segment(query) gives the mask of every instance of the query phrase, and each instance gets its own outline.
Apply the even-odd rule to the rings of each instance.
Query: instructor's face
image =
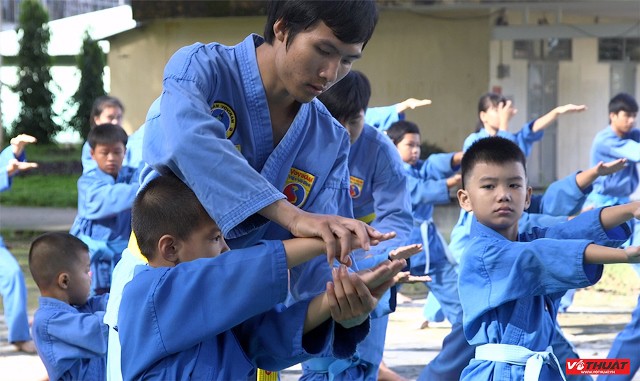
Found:
[[[288,93],[297,101],[303,103],[309,102],[343,78],[350,70],[353,62],[361,57],[363,43],[350,44],[342,42],[334,35],[333,31],[322,22],[318,22],[317,24],[297,34],[287,49],[286,44],[288,32],[284,31],[278,34],[281,39],[276,56],[276,68],[279,77]],[[277,22],[275,28],[279,27]]]

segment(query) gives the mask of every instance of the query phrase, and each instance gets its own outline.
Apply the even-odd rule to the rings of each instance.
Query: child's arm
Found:
[[[588,169],[577,174],[575,179],[576,183],[581,190],[584,190],[590,186],[598,177],[603,176],[609,175],[623,169],[627,161],[624,157],[616,160],[605,163],[601,161],[595,166]]]
[[[374,268],[357,273],[349,273],[345,266],[333,269],[333,283],[328,282],[326,292],[314,298],[309,305],[304,325],[303,332],[307,333],[317,327],[331,317],[338,323],[346,328],[352,328],[363,323],[374,309],[378,301],[382,296],[394,283],[394,278],[406,265],[406,261],[402,259],[384,262]]]
[[[535,121],[532,126],[532,131],[537,132],[546,128],[561,115],[572,112],[581,112],[587,109],[586,105],[582,105],[566,104],[568,105],[559,106],[555,108],[546,114],[542,116]]]
[[[288,268],[294,267],[310,260],[326,252],[326,244],[321,238],[295,238],[283,241],[286,255]],[[395,237],[395,232],[383,233],[380,240],[371,238],[370,245],[376,245],[381,242]],[[361,242],[355,234],[351,233],[351,247],[354,249],[362,248]],[[350,256],[346,256],[343,264],[350,266],[352,265]],[[334,261],[328,256],[329,265]],[[340,249],[336,247],[335,249],[337,253]]]
[[[640,263],[640,246],[630,246],[626,248],[612,248],[595,244],[591,244],[586,247],[583,258],[584,258],[584,263],[591,264],[602,264],[625,263]]]
[[[396,105],[396,110],[397,114],[400,114],[409,109],[413,109],[427,105],[431,105],[432,101],[428,99],[423,99],[409,98],[404,101],[397,104]]]
[[[600,222],[604,230],[609,230],[633,218],[640,218],[640,202],[636,201],[625,204],[607,207],[603,208],[600,213]]]

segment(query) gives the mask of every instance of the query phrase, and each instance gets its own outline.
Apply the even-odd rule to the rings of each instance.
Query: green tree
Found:
[[[20,47],[17,58],[18,74],[19,79],[17,85],[12,87],[13,91],[19,94],[21,109],[13,127],[13,134],[26,133],[32,135],[37,138],[39,142],[44,143],[50,142],[54,134],[60,131],[61,127],[54,122],[52,118],[54,114],[52,109],[53,95],[49,88],[49,84],[52,80],[50,70],[52,60],[48,52],[48,46],[50,39],[50,32],[48,28],[48,13],[38,0],[25,0],[21,2],[18,30]]]
[[[86,139],[89,131],[89,119],[93,103],[96,98],[106,95],[104,88],[103,76],[104,68],[106,64],[106,56],[97,42],[90,37],[88,33],[85,33],[81,52],[76,58],[77,66],[81,73],[81,77],[78,89],[72,98],[72,102],[78,104],[78,108],[76,113],[69,122],[69,125],[79,132],[83,139]]]

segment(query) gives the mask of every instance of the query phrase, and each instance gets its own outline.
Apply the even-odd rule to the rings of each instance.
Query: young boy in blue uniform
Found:
[[[106,124],[94,127],[89,133],[88,140],[91,147],[91,154],[97,166],[82,175],[78,181],[78,214],[69,232],[85,242],[90,247],[92,270],[92,291],[96,294],[108,292],[111,284],[111,273],[127,243],[131,231],[130,222],[131,214],[130,209],[139,186],[137,170],[122,165],[126,151],[127,135],[122,127]]]
[[[330,348],[335,355],[341,358],[352,356],[356,345],[369,332],[368,315],[384,292],[393,284],[393,277],[407,263],[403,260],[388,261],[364,275],[349,274],[344,266],[333,271],[333,283],[327,284],[327,292],[309,300],[298,302],[286,308],[281,304],[288,294],[288,269],[323,253],[325,244],[319,239],[295,239],[283,241],[262,241],[254,247],[229,251],[219,227],[209,216],[191,190],[172,174],[155,178],[141,190],[134,203],[132,226],[142,252],[149,259],[149,266],[139,266],[134,277],[125,287],[120,307],[118,329],[122,346],[122,366],[123,378],[240,380],[254,375],[256,367],[274,371],[288,367]]]
[[[406,185],[406,181],[397,150],[386,136],[364,122],[364,117],[371,94],[371,86],[365,75],[357,71],[350,71],[341,81],[322,94],[318,98],[330,112],[348,131],[351,145],[349,155],[350,192],[353,203],[353,211],[354,217],[371,225],[379,231],[396,231],[396,237],[381,244],[369,251],[358,250],[353,254],[359,269],[370,268],[388,259],[391,248],[406,244],[412,225],[411,207]],[[303,363],[303,373],[301,380],[353,379],[368,380],[377,380],[378,370],[383,355],[388,315],[395,307],[390,300],[390,292],[386,297],[385,303],[379,303],[372,316],[370,333],[358,347],[358,356],[345,361],[326,357],[314,358]]]
[[[460,296],[464,312],[464,333],[471,345],[477,345],[475,357],[464,370],[462,378],[466,380],[519,380],[524,379],[563,380],[563,364],[559,364],[551,348],[556,329],[556,316],[560,297],[569,289],[592,285],[601,278],[604,263],[640,262],[640,247],[616,248],[628,238],[631,229],[625,222],[640,215],[640,203],[636,203],[588,211],[569,221],[546,228],[537,228],[528,233],[519,233],[518,222],[523,211],[530,205],[531,189],[527,184],[525,155],[517,145],[504,138],[492,137],[477,141],[466,152],[462,161],[462,176],[463,188],[458,191],[458,200],[463,209],[474,214],[471,233],[472,238],[462,256],[459,283]]]
[[[587,201],[587,205],[599,206],[614,205],[628,202],[631,194],[637,189],[639,182],[637,164],[640,160],[640,130],[635,127],[638,110],[638,105],[634,97],[625,93],[619,93],[610,100],[608,107],[610,124],[594,137],[591,150],[591,163],[621,158],[625,158],[629,163],[623,170],[609,177],[598,179],[594,184],[594,188]],[[640,367],[640,353],[637,349],[640,345],[640,296],[638,304],[632,314],[631,321],[616,338],[609,353],[607,358],[630,358],[630,376],[608,376],[604,375],[598,378],[604,380],[631,380]],[[640,245],[640,228],[635,223],[634,232],[629,244],[634,245]],[[640,274],[640,267],[633,265],[634,269]]]
[[[87,245],[77,238],[67,233],[54,232],[41,235],[32,242],[29,254],[29,265],[30,271],[41,293],[39,300],[39,307],[35,314],[32,328],[36,347],[51,380],[104,380],[106,376],[106,357],[108,329],[103,320],[108,294],[89,298],[91,282],[90,259]]]
[[[27,292],[24,277],[19,264],[4,244],[3,236],[0,236],[0,293],[3,297],[4,315],[8,330],[8,341],[15,346],[17,350],[28,353],[35,353],[35,348],[29,330],[27,310]],[[35,143],[36,139],[30,135],[20,134],[11,140],[11,145],[0,152],[0,192],[10,189],[13,176],[20,172],[27,171],[37,167],[36,163],[26,162],[25,148],[27,144]]]
[[[99,97],[94,100],[89,118],[90,131],[98,125],[107,124],[122,126],[124,107],[120,100],[114,97],[105,95]],[[92,157],[91,152],[91,148],[88,139],[83,145],[81,153],[81,160],[84,174],[85,173],[96,167],[96,163]]]
[[[209,214],[219,225],[232,249],[252,246],[261,239],[284,239],[292,237],[321,237],[326,243],[329,263],[336,257],[345,263],[351,250],[350,234],[355,231],[365,249],[369,249],[368,238],[379,239],[379,233],[364,223],[348,218],[352,216],[347,163],[349,145],[347,133],[315,97],[343,78],[360,56],[376,25],[378,14],[374,0],[317,2],[289,0],[268,2],[264,37],[252,34],[236,46],[225,46],[219,43],[197,44],[180,49],[170,60],[165,69],[159,112],[148,112],[144,139],[143,159],[154,171],[144,172],[174,173],[191,187]],[[291,270],[292,300],[303,300],[322,292],[331,272],[323,259],[318,258]],[[131,268],[123,268],[125,282],[130,276]],[[117,316],[117,305],[110,309],[109,316]],[[122,255],[133,256],[127,249]]]

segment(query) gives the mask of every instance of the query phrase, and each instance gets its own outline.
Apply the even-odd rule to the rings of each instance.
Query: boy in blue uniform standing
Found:
[[[54,232],[41,235],[33,241],[29,254],[29,269],[41,293],[39,300],[39,307],[34,316],[33,329],[34,339],[39,355],[47,370],[50,380],[104,380],[106,376],[106,359],[108,328],[103,322],[108,294],[89,298],[91,282],[90,259],[87,245],[71,234]]]
[[[460,296],[464,312],[464,332],[470,344],[477,345],[475,357],[464,370],[462,378],[466,380],[559,380],[564,379],[563,370],[564,364],[559,364],[551,348],[556,329],[556,318],[560,297],[569,289],[592,285],[601,278],[604,263],[627,263],[640,261],[640,247],[616,248],[628,238],[630,231],[627,221],[640,215],[640,202],[585,212],[569,221],[546,228],[537,228],[528,233],[518,233],[518,222],[523,211],[530,205],[531,189],[527,184],[525,156],[517,145],[504,138],[494,137],[479,140],[469,148],[462,161],[462,176],[463,188],[458,191],[458,199],[463,210],[474,213],[471,232],[472,238],[462,256],[459,283]]]
[[[640,130],[635,127],[638,110],[638,105],[634,97],[625,93],[621,93],[614,96],[608,104],[610,125],[598,133],[594,138],[591,150],[591,162],[596,162],[624,158],[629,162],[622,171],[607,177],[598,179],[594,184],[594,188],[587,201],[587,205],[599,206],[614,205],[628,202],[631,194],[637,189],[639,182],[637,165],[640,161]],[[607,358],[629,358],[631,371],[628,376],[610,376],[604,375],[598,378],[604,380],[631,380],[640,367],[640,353],[638,349],[640,345],[640,296],[637,305],[632,314],[631,321],[617,336]],[[634,245],[640,245],[640,226],[636,222],[633,229],[633,234],[629,244]],[[636,263],[633,268],[640,274],[640,268]]]
[[[388,261],[363,275],[349,274],[344,266],[333,271],[333,283],[327,284],[327,292],[309,300],[298,302],[286,308],[281,304],[288,294],[288,269],[324,253],[324,242],[318,238],[279,241],[262,241],[254,247],[229,251],[219,227],[209,216],[191,190],[173,175],[154,178],[140,192],[134,204],[132,225],[142,251],[149,261],[149,266],[138,266],[136,275],[125,287],[121,304],[118,329],[122,346],[122,369],[124,378],[239,380],[251,378],[257,367],[274,371],[283,369],[329,349],[340,358],[352,356],[356,345],[369,332],[368,315],[384,292],[393,284],[393,277],[407,263],[403,260]],[[353,236],[354,243],[357,247],[357,237]]]
[[[353,254],[359,269],[371,268],[389,258],[391,248],[403,245],[407,242],[412,224],[411,206],[400,158],[391,141],[383,134],[365,123],[364,119],[371,93],[370,83],[363,73],[351,70],[340,82],[318,97],[332,114],[348,131],[351,143],[349,157],[350,192],[353,203],[353,213],[355,218],[367,223],[380,231],[396,231],[396,237],[381,244],[369,251],[358,250]],[[395,303],[391,302],[389,292],[385,299],[385,303],[379,303],[372,316],[370,333],[358,347],[358,356],[346,361],[326,357],[308,360],[304,363],[302,380],[350,379],[377,380],[378,368],[382,360],[389,313],[395,309]],[[416,245],[403,254],[409,255],[419,251],[420,247]]]
[[[91,154],[97,166],[82,175],[78,181],[78,213],[69,232],[85,242],[90,247],[92,270],[92,293],[99,294],[108,292],[111,284],[111,273],[127,243],[131,231],[130,222],[131,214],[130,209],[139,186],[137,171],[133,168],[122,166],[126,150],[127,135],[122,127],[105,124],[94,127],[89,133],[88,140],[91,147]]]
[[[3,298],[4,313],[8,331],[8,340],[17,350],[28,353],[35,353],[35,348],[29,332],[29,327],[27,311],[27,292],[24,277],[19,264],[4,244],[3,236],[0,236],[0,293]],[[20,172],[27,171],[37,167],[36,163],[26,162],[25,148],[27,144],[35,143],[36,139],[30,135],[20,134],[11,140],[11,145],[0,152],[0,192],[10,189],[13,176]]]

